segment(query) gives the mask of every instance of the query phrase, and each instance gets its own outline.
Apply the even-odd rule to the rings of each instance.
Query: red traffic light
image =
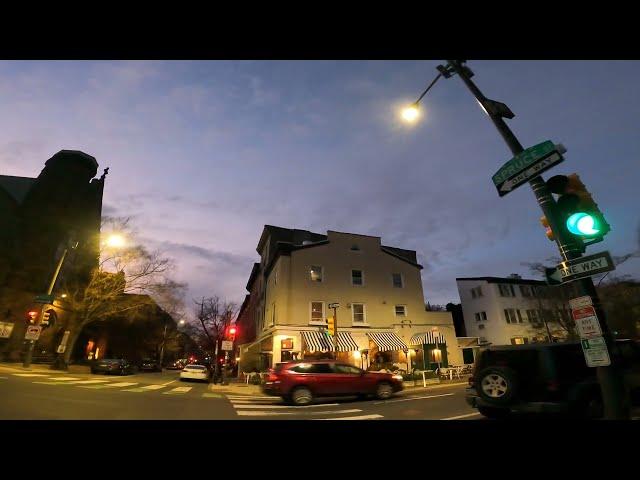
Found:
[[[38,312],[33,310],[27,312],[28,321],[34,324],[38,316]]]
[[[229,330],[229,335],[233,336],[235,335],[237,330],[236,331],[236,327],[230,327]]]

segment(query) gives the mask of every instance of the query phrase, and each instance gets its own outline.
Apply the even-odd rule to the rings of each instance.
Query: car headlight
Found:
[[[393,377],[392,378],[399,381],[403,381],[403,379],[402,375],[393,375]]]

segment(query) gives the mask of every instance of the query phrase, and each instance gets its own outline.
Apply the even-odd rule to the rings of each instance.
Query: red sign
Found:
[[[597,317],[596,314],[595,310],[593,306],[589,306],[585,307],[572,310],[572,315],[574,320],[578,320],[583,318],[592,317]]]

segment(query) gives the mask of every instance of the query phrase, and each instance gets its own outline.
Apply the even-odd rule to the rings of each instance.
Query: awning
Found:
[[[324,331],[300,331],[303,338],[307,348],[305,349],[308,351],[320,351],[324,352],[329,351],[334,351],[334,349],[332,341],[327,335]]]
[[[355,351],[359,350],[359,346],[353,338],[350,332],[343,332],[337,331],[337,351],[343,351],[341,352],[351,351]]]
[[[411,345],[436,344],[436,343],[441,344],[446,344],[446,340],[442,334],[437,334],[437,335],[433,332],[426,332],[422,333],[416,334],[411,337],[410,342]]]
[[[378,347],[379,351],[404,350],[408,349],[408,347],[400,337],[394,332],[367,332],[368,337],[375,342]]]
[[[457,337],[457,341],[459,349],[460,348],[470,348],[479,346],[479,338],[477,337]]]

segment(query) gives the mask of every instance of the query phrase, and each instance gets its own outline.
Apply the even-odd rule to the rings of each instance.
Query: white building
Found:
[[[332,303],[340,303],[337,312],[337,355],[340,360],[365,368],[388,363],[400,364],[406,368],[431,368],[435,365],[461,364],[463,355],[458,347],[452,318],[450,312],[426,312],[420,270],[415,251],[385,246],[378,237],[330,231],[326,235],[266,225],[257,247],[262,262],[255,264],[247,286],[249,292],[238,316],[239,329],[247,333],[240,343],[240,366],[241,370],[270,367],[280,362],[298,359],[326,358],[333,355],[334,346],[326,335],[327,317],[333,316]]]
[[[467,336],[479,338],[480,344],[492,344],[496,345],[519,344],[551,341],[565,337],[568,333],[564,327],[569,319],[569,308],[564,301],[549,298],[549,288],[544,281],[522,279],[519,275],[512,275],[508,278],[490,277],[458,278],[456,280],[461,302]]]

